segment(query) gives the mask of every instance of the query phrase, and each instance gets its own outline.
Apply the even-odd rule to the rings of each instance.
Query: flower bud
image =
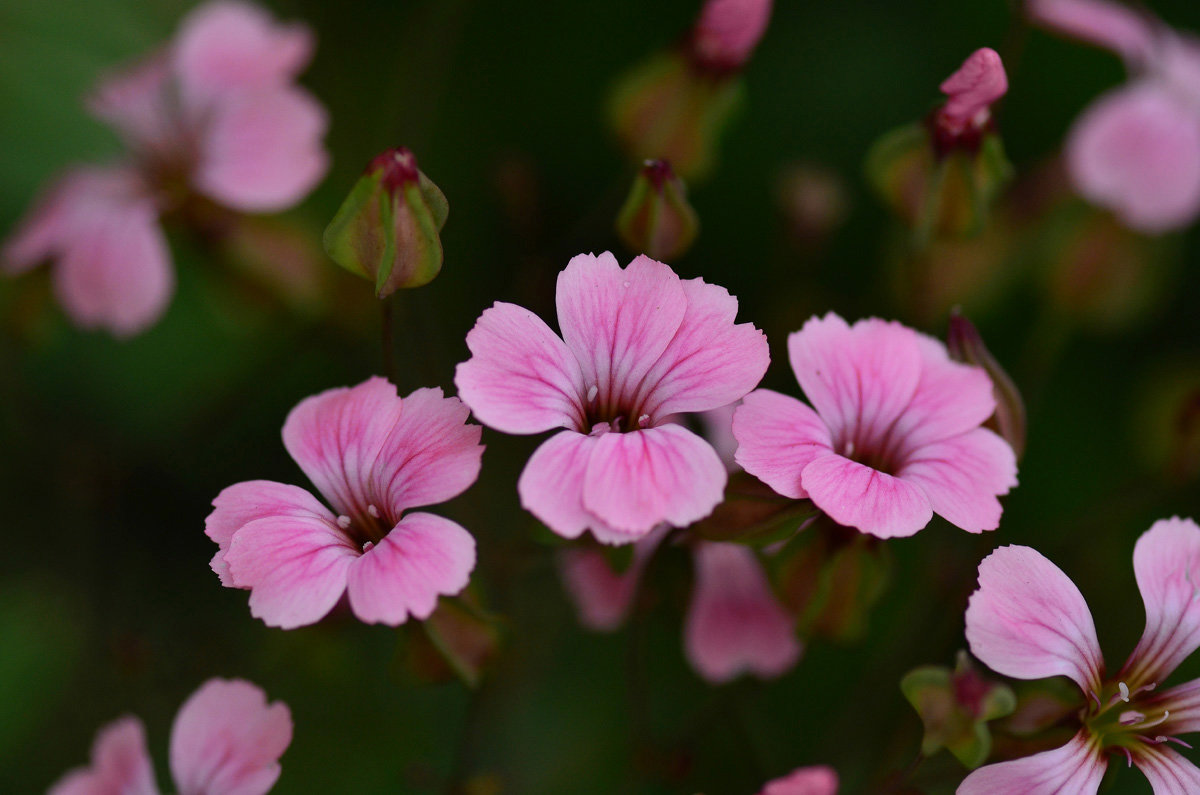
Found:
[[[1026,436],[1026,417],[1024,404],[1019,391],[1013,381],[988,350],[975,326],[958,312],[953,312],[950,319],[947,340],[947,346],[952,359],[980,367],[985,370],[992,382],[996,406],[995,412],[985,425],[995,431],[1011,445],[1018,460],[1023,456]]]
[[[1016,697],[1008,687],[985,678],[976,671],[965,652],[959,652],[955,670],[937,666],[924,666],[907,673],[901,681],[901,690],[920,716],[925,729],[921,752],[928,757],[945,746],[968,769],[977,768],[986,760],[991,749],[991,737],[986,722],[1010,715],[1016,707]]]
[[[644,165],[635,180],[630,193],[618,215],[616,228],[623,242],[636,253],[644,254],[658,261],[670,262],[685,254],[695,239],[699,228],[699,218],[686,199],[686,186],[672,171],[669,162],[662,160],[648,160]]]
[[[772,0],[707,0],[691,34],[688,44],[690,56],[703,68],[718,71],[736,70],[742,67],[751,55],[765,32],[772,9]]]
[[[418,169],[415,157],[405,147],[386,151],[373,160],[325,231],[324,244],[327,252],[341,267],[375,281],[376,296],[385,298],[397,289],[423,286],[436,277],[442,267],[443,251],[439,234],[448,216],[448,204],[441,190]]]
[[[437,682],[457,678],[472,689],[478,686],[498,651],[501,640],[500,619],[481,608],[470,591],[457,597],[440,599],[435,610],[426,621],[421,624],[422,633],[412,636],[410,650],[410,661],[415,672],[425,680]]]
[[[938,87],[949,99],[934,115],[933,122],[935,142],[941,150],[960,145],[971,146],[974,139],[986,129],[991,119],[990,106],[1006,94],[1008,86],[1006,74],[999,55],[991,48],[981,48],[968,57],[961,67]]]

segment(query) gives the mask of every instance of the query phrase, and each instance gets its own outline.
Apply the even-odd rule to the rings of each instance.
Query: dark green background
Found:
[[[246,677],[289,704],[297,726],[277,792],[440,792],[451,774],[495,773],[508,793],[754,793],[765,779],[814,762],[837,766],[847,792],[867,792],[879,771],[907,764],[919,745],[920,725],[896,686],[901,675],[918,664],[952,662],[977,561],[996,543],[1033,544],[1070,574],[1090,601],[1111,667],[1117,667],[1140,634],[1143,616],[1129,561],[1135,539],[1156,517],[1200,514],[1195,481],[1164,478],[1161,453],[1171,416],[1153,412],[1163,393],[1200,381],[1200,281],[1194,233],[1176,240],[1178,264],[1157,302],[1137,321],[1104,330],[1064,320],[1025,271],[1007,292],[974,313],[985,337],[1028,395],[1029,451],[998,533],[973,538],[938,520],[914,539],[892,542],[896,575],[859,646],[812,643],[798,667],[776,683],[707,688],[683,662],[680,637],[687,562],[677,559],[650,620],[651,743],[634,749],[626,689],[626,635],[592,635],[578,629],[532,519],[518,508],[514,482],[535,440],[484,433],[489,448],[477,487],[439,511],[460,520],[480,542],[476,580],[492,607],[507,617],[507,642],[490,682],[471,707],[463,686],[419,683],[407,669],[404,633],[343,618],[286,633],[250,618],[244,592],[222,589],[207,566],[214,547],[202,532],[210,501],[223,486],[253,477],[305,484],[278,438],[284,415],[299,399],[328,387],[356,383],[379,369],[377,319],[365,284],[328,266],[333,293],[320,313],[298,313],[241,286],[185,235],[172,235],[179,290],[163,322],[129,343],[73,329],[42,296],[44,275],[0,282],[0,784],[2,792],[37,792],[85,758],[96,728],[125,712],[142,716],[163,783],[170,721],[184,697],[213,675]],[[462,339],[481,310],[495,300],[514,300],[549,316],[555,275],[573,253],[619,248],[610,223],[632,171],[602,124],[603,98],[614,77],[686,28],[698,4],[690,0],[341,2],[272,3],[280,16],[307,20],[319,34],[318,55],[303,80],[331,110],[333,167],[322,187],[290,217],[318,232],[368,159],[388,145],[409,145],[451,202],[440,279],[399,303],[401,385],[452,387],[453,365],[468,355]],[[906,318],[885,266],[895,229],[860,177],[863,155],[876,136],[927,111],[939,84],[976,46],[996,46],[1009,64],[1011,89],[1001,113],[1005,142],[1020,175],[1054,152],[1074,114],[1124,75],[1116,57],[1021,28],[1004,2],[782,2],[745,77],[750,101],[723,143],[719,169],[691,194],[704,225],[698,243],[676,269],[726,286],[741,299],[741,317],[768,331],[776,358],[765,383],[796,392],[785,364],[783,338],[816,311]],[[99,73],[167,39],[189,4],[175,0],[0,0],[0,231],[11,228],[40,185],[60,166],[119,152],[113,133],[86,116],[78,100]],[[848,220],[819,251],[789,244],[775,198],[780,172],[795,160],[822,163],[842,174],[851,198]],[[1173,25],[1200,30],[1200,8],[1180,0],[1152,4]],[[1122,770],[1110,792],[1150,792],[1140,775]],[[514,174],[523,175],[533,198],[514,205]]]

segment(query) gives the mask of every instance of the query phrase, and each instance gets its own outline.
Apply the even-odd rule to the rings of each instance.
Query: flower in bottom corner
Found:
[[[288,629],[317,622],[346,594],[353,613],[364,622],[400,625],[410,616],[423,620],[434,611],[439,595],[454,595],[465,587],[476,560],[474,538],[456,522],[411,508],[445,502],[466,490],[478,477],[483,449],[480,426],[466,423],[468,410],[457,398],[444,398],[440,389],[419,389],[401,399],[388,381],[376,376],[357,386],[330,390],[301,401],[290,413],[283,427],[284,446],[332,507],[332,511],[304,488],[270,481],[248,481],[228,487],[217,496],[205,532],[220,547],[211,564],[225,586],[249,589],[251,613],[269,625]]]
[[[966,614],[966,635],[973,654],[996,672],[1022,680],[1066,676],[1079,685],[1085,699],[1074,738],[1056,749],[982,767],[967,777],[957,791],[960,795],[990,795],[1003,792],[1043,795],[1058,793],[1096,794],[1110,758],[1139,768],[1150,782],[1156,795],[1183,795],[1200,792],[1200,769],[1172,746],[1190,747],[1177,735],[1200,731],[1200,679],[1161,689],[1162,682],[1200,645],[1200,600],[1194,573],[1200,570],[1200,526],[1188,518],[1159,520],[1136,542],[1133,558],[1136,579],[1146,610],[1146,627],[1141,640],[1116,676],[1106,676],[1091,613],[1078,589],[1060,569],[1030,547],[1008,546],[994,551],[979,567],[979,589],[972,595]]]
[[[213,678],[202,685],[181,707],[172,726],[169,755],[171,776],[180,795],[262,795],[272,788],[282,772],[278,761],[291,742],[293,725],[288,707],[281,702],[268,703],[262,690],[248,681]],[[146,743],[143,724],[137,717],[125,716],[101,728],[92,747],[90,765],[67,773],[49,789],[49,795],[155,795],[159,792]]]
[[[836,795],[839,782],[836,772],[831,768],[824,766],[802,767],[785,776],[768,782],[758,795]]]

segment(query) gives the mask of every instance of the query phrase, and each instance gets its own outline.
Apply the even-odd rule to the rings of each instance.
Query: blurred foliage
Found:
[[[278,438],[284,415],[302,397],[379,371],[379,309],[365,284],[328,262],[294,279],[260,275],[297,236],[315,241],[371,157],[390,146],[410,146],[455,208],[442,234],[446,264],[435,283],[396,299],[395,341],[401,389],[452,384],[453,364],[467,357],[464,334],[493,300],[515,301],[551,318],[555,275],[573,253],[620,249],[612,224],[635,170],[606,131],[604,102],[615,80],[687,29],[699,2],[618,0],[603,3],[281,0],[270,5],[281,17],[306,19],[319,34],[319,53],[303,81],[331,108],[333,169],[316,195],[233,255],[182,233],[172,235],[179,291],[163,323],[127,344],[70,328],[53,302],[44,272],[0,283],[0,442],[6,550],[0,562],[0,792],[36,792],[85,759],[95,729],[123,713],[142,716],[161,771],[173,712],[210,675],[247,677],[290,705],[297,725],[277,792],[290,792],[745,793],[803,763],[836,766],[846,792],[876,792],[880,775],[906,767],[920,748],[923,727],[897,688],[905,671],[949,660],[962,644],[962,613],[980,558],[997,543],[1031,543],[1069,573],[1090,601],[1105,649],[1131,649],[1143,620],[1130,563],[1134,539],[1162,515],[1200,515],[1192,404],[1200,362],[1200,265],[1195,232],[1156,244],[1153,258],[1095,218],[1116,259],[1062,250],[1052,242],[1080,227],[1048,228],[1050,189],[1035,180],[1077,111],[1123,76],[1116,58],[1021,26],[1005,2],[782,3],[744,78],[745,103],[722,140],[718,167],[689,193],[705,233],[675,268],[725,286],[740,299],[740,315],[767,331],[776,358],[764,385],[795,394],[785,337],[814,312],[897,317],[941,336],[951,305],[962,304],[1026,398],[1030,438],[999,532],[972,537],[937,520],[916,538],[887,542],[889,585],[853,642],[811,641],[799,666],[776,682],[706,687],[683,662],[679,625],[686,599],[686,562],[664,568],[662,592],[624,633],[592,636],[577,627],[533,519],[518,508],[515,479],[536,441],[489,432],[481,482],[445,509],[479,539],[475,590],[488,611],[504,617],[504,642],[475,692],[453,680],[431,685],[410,666],[413,628],[368,627],[339,614],[303,631],[273,631],[250,617],[244,592],[222,589],[207,564],[214,549],[202,531],[210,500],[227,484],[254,477],[304,483]],[[0,230],[10,229],[41,184],[65,164],[117,154],[116,137],[86,116],[78,99],[100,72],[164,41],[189,4],[183,0],[0,0]],[[904,236],[860,180],[868,146],[887,130],[922,118],[937,96],[936,85],[977,46],[1001,51],[1012,86],[996,117],[1016,178],[984,236],[928,253],[916,279],[903,261]],[[783,181],[799,161],[841,177],[835,228],[800,236]],[[1176,26],[1200,31],[1200,7],[1186,0],[1161,0],[1153,10]],[[956,772],[933,759],[918,777],[949,793]],[[1145,780],[1121,766],[1108,793],[1149,793]],[[1090,210],[1060,210],[1069,225]],[[1200,675],[1200,657],[1176,675]]]

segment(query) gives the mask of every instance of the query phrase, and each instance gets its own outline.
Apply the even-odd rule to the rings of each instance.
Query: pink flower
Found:
[[[798,381],[815,410],[793,398],[763,388],[748,395],[734,414],[733,431],[738,443],[737,462],[780,494],[795,499],[809,498],[836,522],[882,538],[913,535],[927,525],[935,512],[962,529],[975,533],[997,528],[1002,510],[998,498],[1016,485],[1016,464],[1012,448],[996,434],[980,426],[996,409],[990,380],[982,369],[951,361],[943,344],[894,322],[871,319],[850,325],[831,312],[822,318],[813,318],[789,337],[789,357]]]
[[[1154,18],[1121,5],[1100,0],[1031,0],[1028,7],[1031,19],[1044,26],[1112,50],[1123,57],[1132,79],[1125,85],[1103,95],[1079,116],[1068,134],[1065,147],[1068,170],[1076,189],[1088,200],[1112,211],[1129,227],[1149,233],[1164,232],[1190,224],[1200,213],[1200,40],[1173,31]]]
[[[590,548],[564,549],[559,556],[559,571],[565,588],[578,613],[580,623],[589,630],[605,632],[617,630],[627,618],[645,567],[654,551],[666,535],[668,527],[661,526],[633,544],[633,560],[623,572],[614,570],[601,550]]]
[[[292,721],[287,706],[279,701],[268,705],[263,690],[244,680],[210,679],[182,705],[173,724],[170,743],[170,767],[176,790],[182,795],[260,795],[272,789],[281,772],[278,760],[292,740]],[[49,795],[158,795],[142,723],[135,716],[123,717],[101,729],[93,746],[90,766],[69,772],[49,790]]]
[[[1096,793],[1110,756],[1138,766],[1150,781],[1156,795],[1183,795],[1200,791],[1200,769],[1170,747],[1177,734],[1200,731],[1200,679],[1160,691],[1156,689],[1200,644],[1200,606],[1193,572],[1200,571],[1200,528],[1193,521],[1174,518],[1156,522],[1137,542],[1133,557],[1135,574],[1147,615],[1146,630],[1118,675],[1107,679],[1091,614],[1079,590],[1061,570],[1033,549],[1021,546],[1000,547],[979,566],[979,589],[972,595],[966,614],[966,634],[973,654],[998,673],[1024,680],[1063,675],[1074,680],[1089,701],[1080,714],[1080,728],[1072,740],[1060,748],[1019,759],[986,766],[969,775],[957,791],[961,795],[987,795],[998,792],[1020,792],[1035,795],[1065,792]]]
[[[328,613],[346,592],[353,613],[364,622],[400,625],[411,615],[423,621],[434,610],[439,595],[453,595],[464,589],[475,563],[475,542],[467,531],[452,521],[427,513],[404,513],[412,508],[440,503],[465,491],[478,477],[483,449],[480,426],[465,423],[468,411],[457,398],[444,398],[439,389],[419,389],[401,400],[394,387],[382,378],[372,378],[356,387],[333,389],[304,400],[292,410],[283,427],[283,441],[289,453],[333,508],[329,509],[303,488],[269,481],[242,482],[221,491],[206,522],[206,534],[220,547],[211,564],[225,586],[249,589],[251,613],[269,625],[287,629],[314,623]]]
[[[557,301],[561,338],[533,313],[512,304],[498,303],[484,312],[466,338],[473,357],[457,367],[456,383],[461,397],[483,423],[506,433],[531,434],[565,427],[539,446],[517,482],[522,505],[558,534],[573,539],[589,529],[602,543],[632,543],[660,523],[683,527],[709,514],[722,497],[727,474],[716,452],[705,440],[667,419],[674,413],[706,411],[736,401],[759,382],[770,360],[765,336],[749,324],[734,324],[738,301],[722,288],[696,279],[683,281],[667,266],[641,255],[623,270],[611,254],[575,256],[558,278]]]
[[[766,30],[772,9],[772,0],[707,0],[691,34],[691,53],[698,62],[706,67],[721,70],[733,70],[741,68],[750,57]]]
[[[1006,94],[1008,86],[1006,74],[1000,56],[991,48],[980,48],[967,58],[957,71],[941,83],[940,90],[949,98],[938,114],[938,123],[948,132],[957,134],[969,127],[981,130],[990,119],[990,106]]]
[[[836,772],[826,766],[801,767],[784,777],[770,781],[758,795],[836,795],[838,787],[838,778]]]
[[[39,200],[0,252],[0,265],[10,273],[21,273],[50,258],[57,262],[54,277],[59,300],[75,322],[84,328],[103,328],[121,337],[137,334],[155,323],[165,310],[175,286],[166,243],[157,218],[195,193],[234,210],[246,212],[278,211],[296,203],[312,189],[327,169],[329,159],[321,144],[327,124],[325,111],[312,96],[292,83],[312,55],[312,35],[302,26],[276,24],[263,10],[246,3],[219,0],[196,8],[183,22],[174,40],[161,50],[101,81],[87,102],[90,113],[115,128],[130,149],[130,162],[116,167],[74,167],[61,176]]]

